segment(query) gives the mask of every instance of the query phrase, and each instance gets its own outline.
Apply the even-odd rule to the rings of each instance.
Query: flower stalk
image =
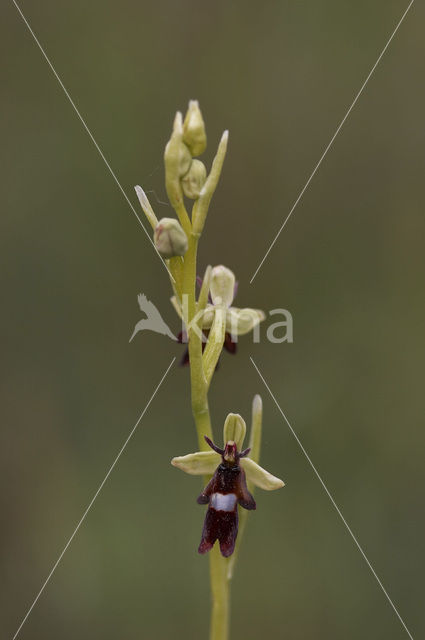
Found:
[[[247,517],[247,509],[256,509],[252,493],[254,485],[270,491],[283,486],[283,482],[263,469],[258,464],[260,450],[262,421],[262,405],[260,396],[254,397],[250,443],[249,449],[241,450],[246,430],[245,421],[238,414],[229,414],[224,424],[223,435],[224,449],[214,444],[208,400],[208,393],[227,335],[231,335],[233,339],[254,329],[264,318],[263,312],[255,309],[239,309],[232,306],[235,290],[235,276],[230,270],[222,266],[206,268],[198,298],[196,297],[198,244],[204,229],[210,203],[220,177],[227,149],[228,131],[223,132],[209,175],[203,163],[193,157],[203,154],[207,142],[203,118],[197,101],[190,101],[185,119],[179,111],[175,117],[171,136],[164,153],[166,191],[178,219],[158,219],[143,189],[137,185],[136,192],[143,210],[154,231],[155,246],[165,261],[170,274],[173,293],[172,303],[183,322],[188,344],[190,371],[192,413],[195,421],[199,451],[172,459],[172,464],[190,474],[203,476],[206,487],[197,499],[200,504],[208,504],[199,553],[210,551],[209,563],[212,604],[210,632],[210,640],[229,640],[230,585]],[[194,200],[190,216],[186,208],[185,197]],[[214,488],[218,477],[223,488],[217,493]],[[238,511],[240,523],[239,535],[235,546],[238,529]],[[214,543],[218,537],[220,545]]]

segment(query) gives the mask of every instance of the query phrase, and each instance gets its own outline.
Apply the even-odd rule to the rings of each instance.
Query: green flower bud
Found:
[[[162,257],[167,259],[176,256],[182,256],[186,253],[188,246],[188,242],[186,234],[178,221],[173,218],[162,218],[159,222],[154,231],[154,243],[159,253]]]
[[[165,149],[164,156],[166,166],[172,166],[176,168],[178,178],[180,178],[188,172],[192,162],[192,157],[189,148],[182,142],[172,141],[170,140],[167,144]]]
[[[191,199],[198,199],[202,188],[206,180],[206,168],[202,161],[194,159],[188,172],[183,177],[181,182],[183,191],[186,196]]]
[[[207,143],[204,121],[199,106],[198,101],[193,100],[189,102],[189,107],[184,120],[183,129],[183,140],[189,148],[191,153],[195,157],[200,155],[205,151]]]

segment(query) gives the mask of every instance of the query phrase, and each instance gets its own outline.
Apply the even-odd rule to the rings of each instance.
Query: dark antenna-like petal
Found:
[[[221,455],[225,454],[224,453],[224,450],[216,446],[209,437],[205,435],[204,438],[208,445],[217,453]]]

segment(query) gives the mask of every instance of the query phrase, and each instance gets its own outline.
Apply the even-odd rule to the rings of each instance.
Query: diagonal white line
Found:
[[[38,47],[58,82],[79,119],[113,178],[118,187],[131,209],[148,238],[159,258],[163,264],[173,282],[175,282],[175,280],[168,268],[166,264],[161,257],[151,237],[124,190],[105,156],[75,104],[54,67],[32,29],[22,11],[15,0],[12,1],[19,13]]]
[[[383,592],[409,637],[412,640],[413,638],[405,623],[402,618],[371,564],[357,539],[348,524],[322,478],[313,463],[311,459],[294,430],[267,383],[252,357],[249,358],[274,402],[289,428],[296,441],[310,465],[323,488],[346,528]]]
[[[166,370],[141,414],[114,460],[107,473],[87,507],[65,546],[43,584],[14,635],[12,640],[16,639],[26,621],[59,564],[83,522],[118,461],[146,412],[172,366],[176,358],[174,357]]]
[[[375,63],[366,78],[348,110],[336,130],[334,134],[319,160],[284,221],[266,252],[263,258],[259,264],[250,281],[251,284],[265,261],[285,226],[317,171],[337,136],[351,112],[368,82],[382,58],[399,28],[413,4],[414,0],[411,0],[409,4]]]

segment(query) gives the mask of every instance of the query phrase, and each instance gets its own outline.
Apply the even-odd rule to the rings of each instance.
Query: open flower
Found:
[[[250,449],[241,450],[246,431],[246,424],[239,414],[229,414],[226,419],[223,431],[224,449],[219,449],[208,437],[204,437],[212,451],[200,451],[183,456],[172,458],[171,464],[192,475],[214,475],[198,497],[198,504],[208,504],[201,541],[198,549],[199,553],[205,553],[211,549],[218,538],[222,556],[230,556],[234,551],[238,529],[238,505],[249,510],[257,508],[255,502],[247,486],[247,482],[266,490],[275,490],[284,486],[284,482],[264,469],[248,456]]]
[[[230,333],[226,332],[223,345],[223,349],[233,355],[237,353],[237,339],[233,337]],[[181,330],[177,337],[177,341],[181,344],[187,344],[188,340],[187,331]],[[187,347],[180,362],[180,366],[189,366],[189,351]],[[208,337],[209,329],[204,328],[203,331],[204,338],[202,344],[202,351],[204,351]],[[196,280],[200,289],[202,288],[203,280],[200,276],[197,276]],[[234,297],[236,296],[238,288],[238,282],[234,281]],[[208,305],[213,306],[211,294],[209,291],[208,296]],[[172,298],[173,304],[175,307],[175,298]],[[219,361],[216,366],[216,370],[219,366]]]
[[[226,333],[231,336],[232,342],[236,342],[236,336],[247,334],[260,324],[265,318],[265,314],[262,310],[247,308],[242,309],[232,306],[232,304],[237,288],[234,275],[232,271],[226,267],[220,265],[212,268],[209,295],[209,300],[202,315],[201,325],[202,329],[210,329],[213,323],[216,310],[225,308],[226,314]],[[176,296],[172,296],[171,301],[179,317],[183,319],[182,305]]]
[[[215,451],[200,451],[183,456],[175,457],[171,460],[171,464],[191,475],[208,475],[213,474],[221,459],[220,454]],[[247,456],[241,462],[242,467],[246,473],[248,481],[254,485],[264,490],[273,490],[278,489],[284,486],[284,482],[271,474]],[[225,420],[223,431],[223,440],[224,444],[230,441],[234,441],[239,452],[241,451],[246,432],[246,424],[242,417],[238,414],[230,413]]]

